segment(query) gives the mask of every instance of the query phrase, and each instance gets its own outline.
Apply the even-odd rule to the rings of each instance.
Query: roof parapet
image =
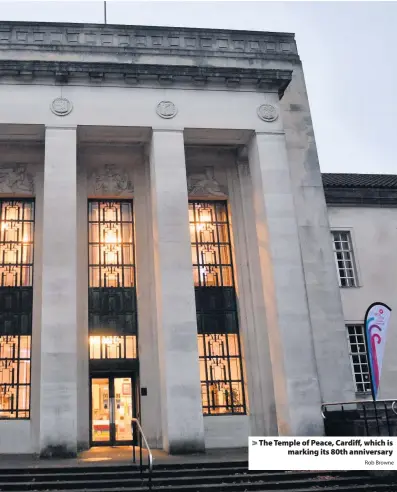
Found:
[[[212,56],[237,59],[242,58],[299,61],[294,34],[268,32],[186,28],[172,27],[138,26],[94,24],[20,22],[2,21],[0,25],[0,50],[26,50],[54,52],[78,52],[132,54],[148,54],[202,56],[210,57]]]

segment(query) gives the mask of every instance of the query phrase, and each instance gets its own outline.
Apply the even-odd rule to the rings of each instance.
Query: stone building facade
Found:
[[[350,360],[354,377],[356,397],[360,399],[371,398],[369,376],[363,328],[365,312],[369,305],[375,302],[385,302],[392,310],[387,337],[378,398],[385,399],[396,399],[397,364],[395,354],[397,343],[397,323],[395,317],[397,290],[396,284],[397,266],[395,251],[397,242],[397,176],[377,174],[323,174],[324,187],[339,282],[344,315]]]
[[[1,212],[0,361],[0,453],[73,454],[92,445],[131,444],[130,417],[139,416],[150,445],[176,454],[217,447],[246,446],[248,435],[322,435],[321,402],[353,400],[354,389],[326,205],[302,68],[293,34],[256,32],[105,25],[4,22],[0,23],[0,173]]]

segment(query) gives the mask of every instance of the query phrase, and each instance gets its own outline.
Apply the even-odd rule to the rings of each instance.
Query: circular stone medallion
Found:
[[[271,122],[275,121],[278,117],[278,113],[276,107],[270,104],[264,104],[260,106],[259,106],[257,110],[257,113],[260,119],[267,122]]]
[[[61,116],[65,116],[69,114],[72,111],[73,107],[72,103],[67,99],[65,98],[57,98],[52,101],[52,102],[50,107],[52,112],[56,115]]]
[[[177,113],[177,109],[174,103],[170,101],[162,101],[156,106],[156,111],[159,116],[163,118],[169,119],[174,117]]]

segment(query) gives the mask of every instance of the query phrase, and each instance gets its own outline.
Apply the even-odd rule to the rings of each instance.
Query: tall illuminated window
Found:
[[[192,260],[194,276],[196,303],[203,414],[216,414],[245,413],[246,411],[236,298],[232,259],[230,232],[226,203],[218,201],[209,202],[193,201],[189,203],[189,213]]]
[[[34,200],[16,200],[2,199],[0,203],[0,419],[30,419],[30,373],[31,351],[33,283],[34,210]]]
[[[137,332],[136,319],[134,236],[132,202],[124,200],[110,200],[104,201],[90,200],[88,205],[89,245],[89,311],[90,359],[136,359],[136,338]]]

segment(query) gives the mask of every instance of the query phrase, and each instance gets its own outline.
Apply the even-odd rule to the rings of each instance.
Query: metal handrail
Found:
[[[382,403],[386,404],[392,402],[391,408],[393,412],[397,415],[397,407],[396,409],[397,400],[393,399],[385,399],[373,400],[367,399],[369,400],[359,400],[339,402],[330,402],[321,404],[321,413],[323,418],[327,418],[324,414],[324,409],[326,408],[324,407],[341,405],[342,406],[358,404],[371,404]]]
[[[148,487],[150,491],[152,488],[152,483],[153,461],[153,456],[142,428],[140,423],[137,418],[131,418],[131,425],[134,439],[133,442],[133,463],[136,463],[135,446],[134,423],[138,428],[139,432],[140,464],[140,474],[142,475],[143,471],[142,458],[142,439],[146,447],[148,454]]]

